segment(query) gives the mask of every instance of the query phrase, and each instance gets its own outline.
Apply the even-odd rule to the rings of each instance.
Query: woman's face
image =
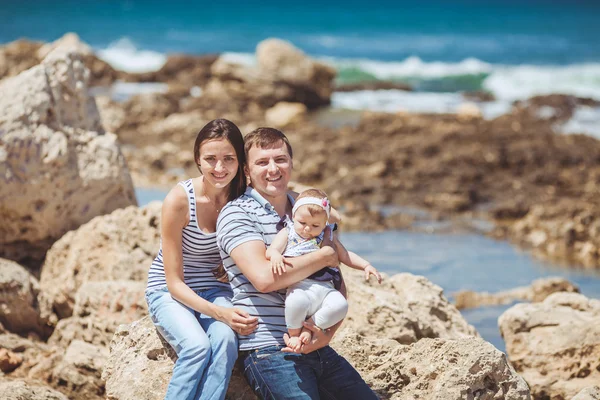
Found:
[[[234,148],[228,140],[224,139],[212,139],[202,143],[200,147],[198,163],[205,179],[213,186],[220,189],[227,187],[235,177],[238,171],[239,163]]]

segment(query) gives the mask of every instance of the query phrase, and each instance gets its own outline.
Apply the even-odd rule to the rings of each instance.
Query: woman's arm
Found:
[[[173,298],[196,311],[226,323],[237,332],[248,334],[254,330],[257,317],[249,318],[248,314],[238,309],[221,307],[210,302],[197,295],[184,281],[182,245],[182,231],[189,221],[188,199],[185,191],[177,186],[169,192],[162,206],[161,226],[163,261],[167,285],[169,292]]]

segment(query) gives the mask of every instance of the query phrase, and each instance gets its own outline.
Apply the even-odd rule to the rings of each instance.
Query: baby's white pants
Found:
[[[309,279],[305,279],[289,287],[287,293],[285,304],[285,318],[288,329],[294,329],[301,328],[304,320],[311,316],[315,322],[316,326],[322,329],[326,329],[334,325],[346,316],[348,309],[348,303],[342,294],[336,290],[331,282],[326,282]]]

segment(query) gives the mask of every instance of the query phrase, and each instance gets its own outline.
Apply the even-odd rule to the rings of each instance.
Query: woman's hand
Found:
[[[365,278],[366,281],[370,280],[369,279],[370,275],[373,275],[377,280],[379,284],[381,284],[382,278],[381,274],[376,270],[377,269],[370,264],[369,265],[368,264],[364,270]]]
[[[232,308],[222,307],[218,314],[218,320],[230,326],[232,330],[241,335],[248,335],[254,331],[258,324],[258,317],[252,317],[246,312],[237,308]]]

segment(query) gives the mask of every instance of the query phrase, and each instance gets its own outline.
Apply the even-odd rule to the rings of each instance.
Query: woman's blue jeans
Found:
[[[233,367],[237,357],[237,336],[228,325],[193,310],[174,299],[165,287],[146,294],[150,315],[155,325],[167,342],[171,345],[178,355],[165,399],[174,400],[217,399],[224,399],[226,394]],[[223,288],[196,291],[199,296],[212,303],[226,307],[231,307],[231,290]]]

